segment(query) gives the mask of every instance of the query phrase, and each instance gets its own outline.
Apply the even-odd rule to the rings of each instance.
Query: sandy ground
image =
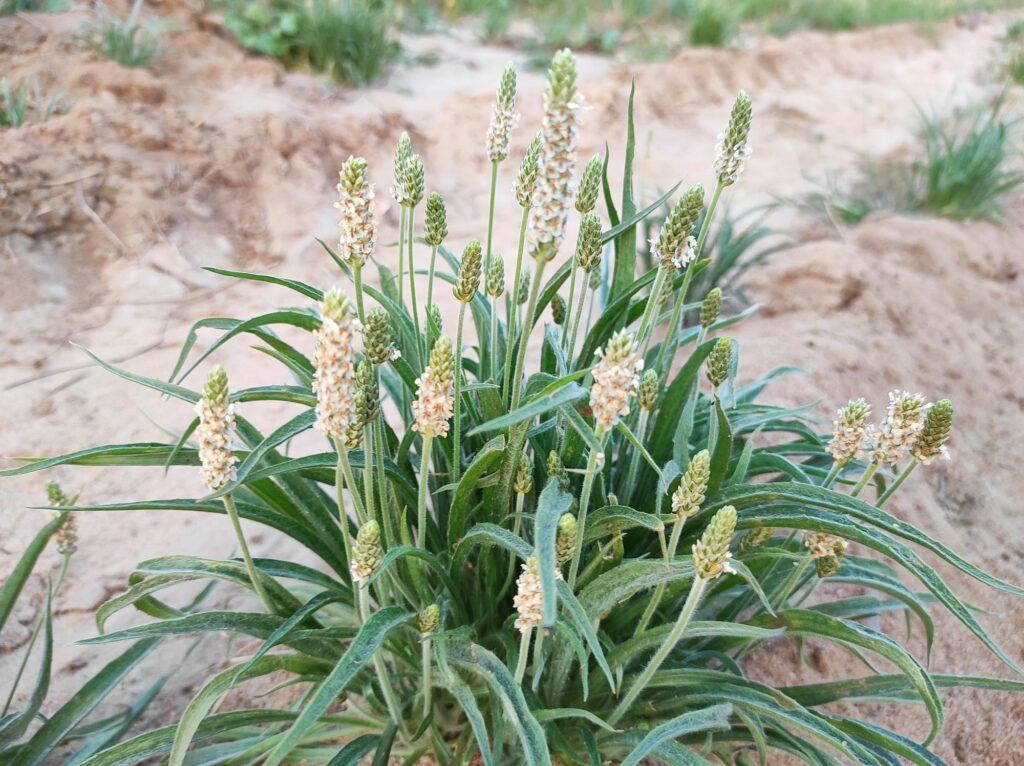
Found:
[[[0,71],[17,80],[30,73],[74,100],[70,112],[49,122],[0,133],[0,455],[46,455],[101,443],[167,439],[191,418],[188,409],[95,370],[69,340],[144,374],[166,377],[191,322],[204,316],[245,316],[297,302],[292,294],[271,286],[238,285],[200,270],[201,265],[265,270],[327,286],[338,276],[312,237],[335,238],[334,187],[338,167],[351,152],[365,155],[382,193],[390,183],[390,152],[399,133],[408,129],[427,166],[427,185],[447,198],[453,247],[484,234],[487,164],[482,148],[492,90],[504,63],[518,54],[445,35],[410,40],[411,51],[437,57],[434,67],[400,68],[382,86],[355,93],[247,56],[209,21],[166,3],[156,11],[176,19],[178,30],[151,71],[129,71],[80,48],[74,39],[85,12],[0,19]],[[907,388],[953,399],[958,407],[952,461],[918,472],[890,508],[995,573],[1019,582],[1024,552],[1019,531],[1021,481],[1013,450],[1024,424],[1019,390],[1024,323],[1020,308],[1021,199],[1007,208],[1007,226],[879,216],[837,234],[791,219],[801,244],[748,277],[747,293],[765,308],[739,330],[744,378],[787,363],[807,371],[776,386],[775,398],[783,403],[822,401],[821,414],[860,394],[882,409],[888,388]],[[991,95],[1000,36],[1013,16],[982,17],[976,25],[945,24],[924,35],[914,27],[762,40],[741,51],[687,51],[666,62],[627,68],[583,55],[581,84],[589,107],[580,141],[583,158],[609,144],[620,157],[629,80],[636,76],[640,177],[649,189],[698,180],[709,184],[714,141],[737,89],[748,89],[755,101],[754,159],[731,198],[737,210],[807,189],[811,179],[855,166],[859,155],[899,154],[912,146],[917,104],[946,108]],[[221,557],[234,553],[222,517],[95,514],[81,520],[81,544],[56,607],[56,675],[48,709],[62,701],[114,650],[72,643],[95,632],[93,609],[121,589],[135,561],[172,552]],[[954,764],[1017,764],[1024,758],[1024,702],[1006,695],[951,693],[939,752]],[[52,474],[88,502],[199,494],[195,471],[60,469]],[[28,507],[42,501],[44,476],[0,481],[0,576],[7,571],[39,522]],[[187,668],[176,672],[146,720],[169,723],[201,681],[233,655],[233,646],[215,637],[201,642]],[[509,190],[518,157],[540,119],[542,76],[522,74],[517,154],[504,168],[496,241],[510,253],[518,221]],[[1012,657],[1024,662],[1024,626],[1014,602],[943,569],[963,596],[1000,616],[984,620]],[[755,660],[754,669],[791,682],[862,671],[837,651],[814,647],[811,668],[800,668],[789,644]],[[932,667],[945,672],[1006,674],[965,631],[943,619]],[[0,641],[0,688],[5,688],[44,594],[44,577],[58,561],[50,551]],[[155,676],[175,669],[189,642],[184,640],[163,645],[114,696],[123,702],[140,693]],[[241,341],[216,358],[229,367],[235,387],[272,382],[270,367]],[[864,706],[879,720],[916,735],[925,723],[914,707]],[[284,557],[298,553],[287,543],[252,528],[256,550]],[[382,243],[393,240],[398,211],[381,192]],[[286,410],[265,404],[245,411],[259,426],[276,422]]]

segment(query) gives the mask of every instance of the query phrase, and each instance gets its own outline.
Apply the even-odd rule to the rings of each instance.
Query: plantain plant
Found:
[[[144,377],[93,358],[114,374],[196,409],[176,443],[113,444],[28,462],[4,473],[20,474],[56,466],[195,466],[198,477],[178,497],[55,506],[57,511],[199,511],[221,514],[242,555],[225,561],[175,555],[141,562],[123,591],[98,608],[96,643],[147,641],[184,634],[227,633],[249,637],[249,653],[206,681],[177,721],[91,755],[87,766],[133,764],[156,757],[173,764],[357,763],[360,759],[498,764],[772,763],[783,752],[810,764],[938,764],[930,746],[943,726],[942,689],[964,686],[1020,691],[1022,681],[932,674],[933,609],[947,610],[1014,673],[1021,672],[918,550],[991,587],[1019,596],[1022,588],[996,579],[883,507],[917,467],[944,455],[953,415],[951,403],[895,390],[876,425],[863,399],[841,408],[831,435],[819,433],[805,408],[787,409],[760,402],[774,374],[743,382],[738,373],[739,345],[722,332],[750,312],[723,317],[720,290],[690,294],[712,265],[702,252],[716,208],[739,178],[749,155],[752,101],[740,92],[719,142],[708,193],[699,183],[638,210],[632,194],[634,133],[631,93],[621,198],[612,196],[608,155],[590,161],[573,189],[580,99],[575,58],[567,49],[555,55],[549,70],[542,129],[526,150],[515,180],[517,210],[494,210],[459,260],[450,246],[444,200],[425,191],[424,165],[406,134],[398,142],[391,193],[402,208],[396,259],[384,259],[376,247],[375,191],[364,159],[347,160],[339,184],[340,237],[337,249],[321,243],[342,285],[322,288],[281,276],[210,269],[224,277],[273,285],[306,303],[253,317],[203,319],[192,328],[168,381]],[[759,647],[790,640],[832,643],[865,660],[865,675],[780,688],[745,676],[746,659]],[[211,368],[201,390],[187,384],[227,343],[247,335],[287,383],[233,391],[225,369]],[[923,703],[931,723],[924,731],[900,732],[828,709],[832,702],[865,699]],[[164,591],[199,579],[252,592],[251,610],[183,611],[162,600]],[[505,71],[486,143],[493,189],[509,154],[516,99],[514,71]],[[271,674],[294,691],[279,704],[215,712],[225,694],[249,680]],[[317,566],[251,554],[242,520],[291,537],[317,558]],[[896,614],[921,627],[927,648],[923,659],[868,621]],[[637,231],[644,218],[675,198],[652,246],[653,268],[637,276]],[[267,435],[243,413],[286,401],[295,413]],[[450,288],[460,310],[455,331],[442,326],[436,303]],[[517,242],[494,241],[495,215],[521,223]],[[107,632],[109,618],[132,607],[152,620]],[[321,450],[299,455],[290,443],[308,430],[319,434]],[[578,242],[566,257],[567,220],[573,210],[581,215]],[[283,326],[309,335],[287,343],[276,330]],[[209,330],[217,335],[200,354],[196,338]],[[364,278],[371,261],[378,269],[377,287]]]

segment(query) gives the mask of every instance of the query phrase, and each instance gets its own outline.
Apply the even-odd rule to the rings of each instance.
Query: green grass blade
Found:
[[[549,628],[554,626],[557,612],[559,590],[557,586],[556,573],[558,569],[556,546],[557,529],[559,520],[571,507],[573,499],[569,493],[561,490],[557,480],[552,478],[547,483],[538,499],[534,536],[543,603],[542,616],[542,625]]]
[[[385,607],[372,615],[363,626],[345,653],[320,685],[285,736],[268,756],[264,766],[276,766],[284,760],[335,701],[355,676],[371,659],[389,632],[409,619],[412,613],[398,607]]]
[[[136,643],[106,665],[95,675],[40,727],[25,746],[20,749],[10,766],[33,766],[41,762],[68,734],[79,723],[120,683],[127,674],[157,643],[159,639],[151,638]]]
[[[652,729],[622,762],[620,766],[637,766],[662,743],[692,732],[728,728],[728,720],[732,712],[732,706],[728,704],[719,704],[699,710],[685,713]]]
[[[63,514],[51,520],[37,532],[0,588],[0,630],[4,626],[25,584],[50,538],[59,528],[63,522]]]

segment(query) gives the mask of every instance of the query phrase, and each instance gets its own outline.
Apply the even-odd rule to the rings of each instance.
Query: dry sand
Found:
[[[337,169],[350,152],[366,155],[379,190],[389,187],[390,153],[399,132],[408,129],[427,166],[427,184],[448,200],[454,248],[481,234],[487,204],[483,142],[493,85],[511,52],[441,35],[409,41],[414,53],[436,53],[436,66],[397,70],[383,86],[355,93],[247,56],[209,21],[168,2],[156,9],[179,25],[152,71],[129,71],[80,48],[73,38],[87,14],[35,15],[0,19],[0,70],[15,81],[30,73],[74,99],[68,115],[0,134],[0,392],[0,455],[46,455],[106,442],[164,440],[188,421],[190,411],[94,369],[69,340],[145,375],[166,376],[191,322],[204,316],[245,316],[298,301],[279,287],[235,284],[200,270],[202,264],[270,272],[328,286],[337,276],[312,237],[336,237],[333,203]],[[749,275],[746,292],[765,308],[739,330],[744,378],[783,364],[800,365],[807,373],[775,385],[775,400],[790,404],[822,400],[820,415],[861,394],[881,409],[888,388],[907,388],[953,399],[958,409],[952,461],[918,471],[890,509],[999,575],[1021,582],[1020,479],[1015,448],[1022,432],[1021,361],[1021,199],[1012,202],[1005,225],[877,216],[837,234],[790,219],[802,244]],[[580,146],[584,158],[610,138],[613,156],[621,156],[625,101],[631,76],[638,84],[639,176],[650,190],[679,180],[708,182],[713,144],[737,88],[748,89],[756,105],[753,161],[731,198],[737,210],[807,189],[810,178],[855,167],[859,155],[899,154],[914,145],[915,103],[946,108],[991,95],[999,37],[1013,17],[997,14],[971,27],[948,22],[925,35],[911,25],[833,35],[811,33],[759,41],[742,51],[687,51],[666,62],[623,68],[595,57],[582,56],[582,88],[588,104]],[[56,677],[46,712],[62,701],[115,650],[72,643],[94,633],[93,609],[122,588],[135,561],[176,551],[221,558],[234,552],[221,516],[96,514],[80,520],[81,544],[56,607]],[[1024,702],[1007,694],[949,693],[948,724],[937,750],[954,764],[1017,764],[1024,758]],[[199,494],[195,471],[59,469],[53,475],[88,502]],[[44,476],[0,481],[0,575],[7,571],[35,529]],[[171,722],[199,683],[233,655],[227,640],[205,639],[147,716],[149,722]],[[1024,662],[1024,632],[1018,603],[939,568],[966,598],[1002,616],[984,620],[1012,657]],[[800,668],[789,643],[755,659],[754,670],[795,682],[862,670],[837,651],[814,646],[811,668]],[[932,665],[938,671],[1007,675],[966,631],[944,618]],[[0,643],[0,688],[6,688],[57,556],[49,550]],[[236,387],[277,381],[261,356],[240,342],[216,357],[230,368]],[[542,77],[525,73],[520,90],[523,118],[514,138],[519,153],[539,121]],[[914,707],[861,706],[885,723],[916,735],[925,723]],[[144,665],[150,678],[175,669],[189,642],[182,640],[163,645]],[[291,544],[252,528],[256,550],[283,558],[297,553]],[[497,226],[498,250],[512,251],[518,216],[505,213]],[[382,243],[393,240],[397,211],[381,193]],[[279,421],[286,409],[265,404],[245,413],[261,426]],[[127,701],[149,684],[138,672],[114,696]],[[512,161],[505,166],[499,210],[511,211]]]

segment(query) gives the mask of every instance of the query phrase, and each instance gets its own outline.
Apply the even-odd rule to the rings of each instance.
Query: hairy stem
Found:
[[[915,457],[892,483],[878,498],[876,502],[876,507],[881,508],[916,468],[920,463]]]
[[[584,305],[587,299],[587,288],[585,282],[581,287],[579,298],[574,311],[574,315],[572,319],[571,334],[569,339],[568,348],[566,353],[570,371],[575,370],[576,366],[573,359],[575,353],[576,341],[581,318]]]
[[[429,491],[429,470],[431,449],[433,437],[424,435],[421,447],[422,452],[419,478],[417,524],[417,545],[422,548],[426,548],[426,502]]]
[[[414,262],[414,244],[415,240],[414,229],[415,207],[410,205],[408,212],[407,228],[408,232],[407,242],[408,246],[408,264],[411,311],[422,358],[425,354],[418,310],[415,278],[416,274]]]
[[[335,437],[334,442],[343,475],[350,492],[358,521],[361,525],[368,520],[366,509],[361,498],[348,456],[347,451],[339,438]]]
[[[462,345],[465,313],[467,304],[461,302],[457,323],[457,329],[455,349],[454,409],[453,439],[452,478],[453,482],[458,482],[461,471],[461,413],[462,405],[461,396],[463,372],[462,367]]]
[[[529,652],[530,639],[534,628],[531,625],[526,631],[522,632],[519,649],[517,664],[515,674],[516,682],[521,683],[525,674]]]
[[[659,265],[657,273],[646,304],[636,336],[636,341],[642,350],[641,357],[645,357],[649,346],[649,340],[652,335],[656,320],[662,287],[665,281],[668,269]]]
[[[428,312],[433,303],[432,298],[437,254],[438,246],[434,245],[431,249],[431,253],[429,265],[427,292],[425,311]]]
[[[851,491],[850,496],[853,497],[857,497],[877,471],[879,467],[878,463],[872,462],[865,471],[861,478]]]
[[[646,630],[658,607],[666,589],[666,585],[662,583],[657,586],[653,595],[633,635],[638,636]],[[674,560],[685,521],[685,518],[677,516],[670,537],[666,559],[667,568]]]
[[[651,659],[646,667],[617,706],[609,718],[607,722],[613,726],[617,724],[643,690],[682,637],[695,612],[707,583],[708,582],[699,576],[694,578],[684,606],[669,634]]]
[[[540,291],[543,272],[547,262],[547,258],[537,258],[534,274],[530,288],[530,292],[526,310],[524,315],[512,383],[512,396],[510,409],[514,410],[519,406],[524,365],[527,347],[534,323],[537,302]]]
[[[570,589],[574,589],[582,555],[589,501],[597,471],[598,462],[603,453],[605,442],[605,434],[599,427],[597,435],[598,441],[603,451],[590,450],[583,483],[577,522],[579,532],[576,536],[575,547],[569,570],[568,584]]]
[[[401,706],[395,696],[386,664],[378,652],[374,652],[373,661],[377,675],[377,679],[390,715],[398,726],[403,738],[409,740],[409,734],[401,714]],[[364,624],[370,618],[369,596],[367,584],[357,584],[360,616]]]
[[[421,654],[422,676],[423,698],[423,714],[425,718],[430,715],[432,706],[432,672],[431,641],[430,637],[426,635],[421,641]]]
[[[231,522],[242,553],[246,569],[255,591],[268,613],[274,614],[275,610],[259,576],[251,555],[241,527],[240,520],[231,494],[227,493],[223,496],[222,500]]]
[[[508,340],[505,357],[505,366],[502,391],[503,397],[509,397],[509,385],[512,372],[513,350],[513,341],[512,328],[515,323],[513,319],[518,307],[516,300],[521,273],[529,212],[530,208],[526,206],[523,210],[518,241],[516,262],[513,281],[509,291],[508,312],[506,324],[508,328]]]
[[[400,218],[398,242],[398,270],[397,274],[399,306],[404,308],[404,266],[405,250],[404,246],[406,230],[407,209],[404,205],[400,205]]]

